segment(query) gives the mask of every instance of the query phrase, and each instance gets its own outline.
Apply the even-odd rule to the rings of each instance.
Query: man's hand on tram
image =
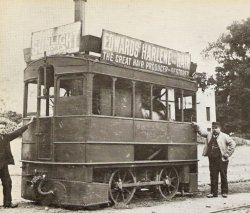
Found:
[[[34,120],[35,117],[33,115],[30,119],[30,121],[25,125],[27,125],[31,124]]]
[[[194,128],[198,126],[199,125],[195,122],[192,122],[192,127],[194,127]]]
[[[192,122],[192,125],[193,129],[197,131],[198,127],[198,124],[196,122]]]

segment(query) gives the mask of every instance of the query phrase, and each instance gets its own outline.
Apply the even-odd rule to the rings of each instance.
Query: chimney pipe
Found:
[[[75,4],[75,22],[80,21],[82,21],[82,36],[85,35],[85,2],[86,4],[87,0],[74,0]]]

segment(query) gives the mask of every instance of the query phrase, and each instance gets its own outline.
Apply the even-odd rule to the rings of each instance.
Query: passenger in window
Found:
[[[164,105],[161,101],[157,99],[157,97],[156,96],[153,100],[153,105],[152,120],[165,120],[166,114],[166,110]],[[148,106],[144,104],[144,105],[141,106],[142,117],[145,119],[150,119],[150,105]]]

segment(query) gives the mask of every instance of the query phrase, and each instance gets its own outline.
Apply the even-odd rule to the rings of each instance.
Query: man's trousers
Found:
[[[209,156],[209,168],[210,172],[211,190],[211,194],[214,194],[212,195],[217,196],[218,194],[218,177],[220,173],[221,181],[221,194],[228,194],[228,187],[227,174],[228,162],[230,161],[222,161],[221,157],[215,158],[210,158]]]
[[[3,201],[3,205],[6,206],[10,205],[12,201],[11,192],[12,187],[12,183],[9,172],[7,163],[6,165],[2,166],[0,169],[0,178],[2,182],[3,190],[4,199]]]

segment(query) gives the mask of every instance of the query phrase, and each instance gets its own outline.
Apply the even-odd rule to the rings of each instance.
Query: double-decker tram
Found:
[[[62,205],[90,206],[105,203],[129,203],[138,189],[156,190],[165,199],[171,199],[177,192],[190,193],[197,191],[197,178],[198,174],[196,133],[192,129],[191,124],[196,118],[196,82],[188,75],[191,65],[186,56],[190,57],[190,54],[172,50],[104,30],[102,39],[91,36],[81,36],[79,40],[80,46],[84,50],[72,53],[50,54],[33,59],[34,52],[36,41],[32,40],[31,57],[24,71],[24,119],[35,114],[36,120],[23,135],[22,146],[22,198],[30,200]],[[101,57],[89,54],[89,52],[102,53]]]

